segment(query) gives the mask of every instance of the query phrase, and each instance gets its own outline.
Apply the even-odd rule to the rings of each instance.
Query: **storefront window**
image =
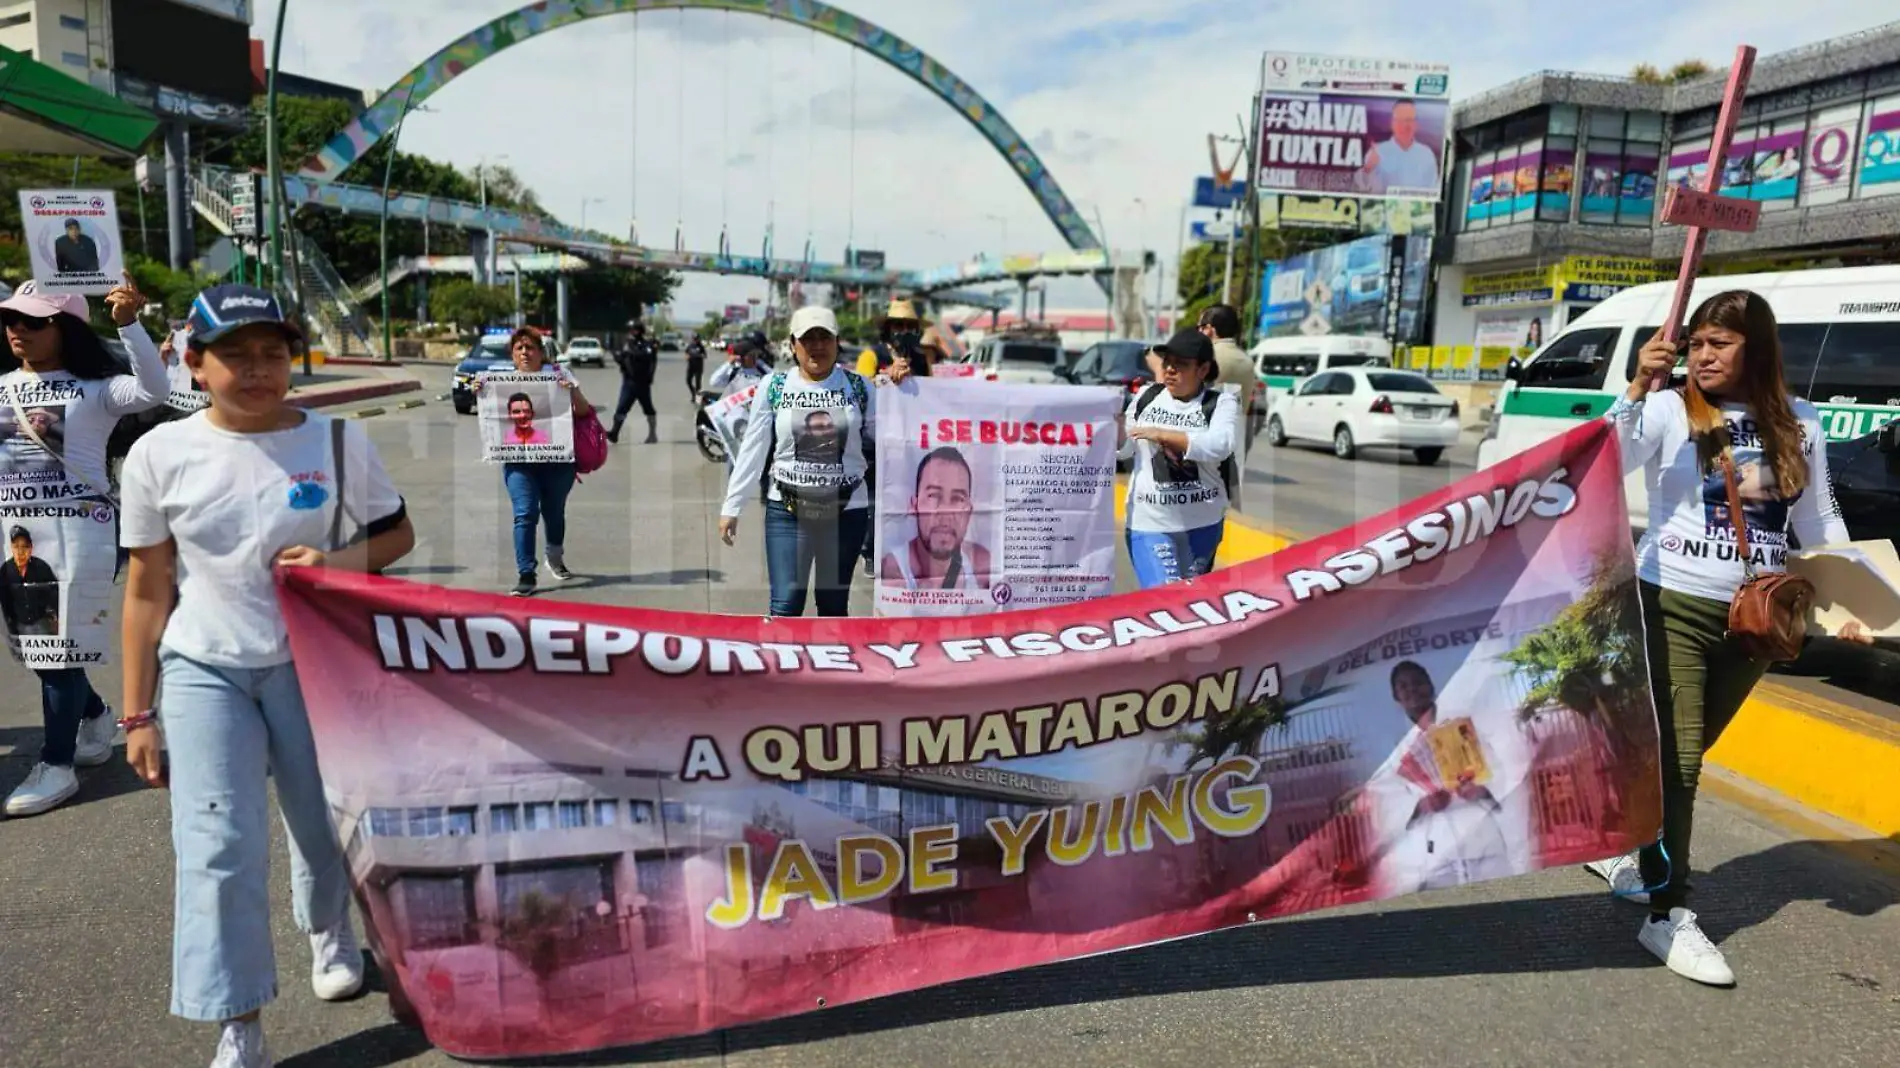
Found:
[[[1858,180],[1858,197],[1873,197],[1900,194],[1900,95],[1892,95],[1870,101],[1865,107],[1864,134]]]
[[[1568,222],[1575,178],[1576,138],[1552,136],[1546,139],[1543,155],[1542,174],[1536,209],[1536,217],[1542,221]]]
[[[1800,203],[1812,206],[1846,201],[1852,192],[1855,162],[1859,154],[1861,121],[1865,105],[1855,103],[1816,112],[1809,121],[1805,137],[1804,165],[1800,178]]]

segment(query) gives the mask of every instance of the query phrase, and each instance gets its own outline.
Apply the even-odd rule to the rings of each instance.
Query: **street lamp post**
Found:
[[[589,198],[584,198],[581,203],[580,220],[580,230],[584,235],[587,231],[586,220],[587,214],[587,210],[590,204],[599,203],[606,203],[605,198],[593,197]]]
[[[267,179],[269,186],[269,203],[273,285],[280,294],[284,289],[282,276],[285,257],[283,241],[283,177],[279,150],[277,112],[277,78],[289,0],[280,0],[275,22],[267,82],[266,123]],[[297,290],[296,313],[301,321],[304,313],[300,273],[295,278]],[[312,374],[312,356],[307,341],[303,353],[303,372],[306,377]]]
[[[409,103],[414,90],[412,86],[404,97],[402,110],[399,114],[386,155],[382,195],[379,246],[381,289],[381,309],[384,348],[383,357],[384,362],[393,361],[393,327],[390,317],[390,287],[387,248],[390,190],[393,168],[403,127],[407,115],[412,109]]]

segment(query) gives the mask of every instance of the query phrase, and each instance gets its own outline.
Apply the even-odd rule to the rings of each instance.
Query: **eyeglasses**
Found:
[[[47,329],[53,325],[53,319],[49,317],[32,316],[10,311],[0,312],[0,325],[10,328],[18,327],[26,331],[38,331]]]

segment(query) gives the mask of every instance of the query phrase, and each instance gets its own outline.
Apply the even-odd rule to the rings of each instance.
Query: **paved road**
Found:
[[[1091,1066],[1424,1066],[1602,1062],[1620,1065],[1890,1064],[1900,1032],[1900,885],[1843,859],[1852,849],[1800,839],[1748,807],[1711,798],[1701,810],[1697,842],[1704,921],[1730,953],[1742,983],[1733,993],[1697,988],[1664,972],[1633,942],[1638,913],[1607,900],[1597,882],[1573,869],[1308,917],[932,990],[697,1039],[562,1063],[891,1068],[898,1065],[969,1066],[1047,1062]],[[167,1017],[171,863],[165,802],[116,764],[88,773],[79,802],[40,818],[0,823],[0,1067],[142,1068],[207,1063],[213,1033]],[[568,557],[582,577],[561,597],[718,611],[758,612],[766,601],[756,508],[735,551],[720,548],[710,534],[721,479],[691,448],[676,367],[667,367],[662,446],[626,446],[574,496]],[[496,473],[473,462],[475,422],[434,404],[373,419],[367,424],[411,502],[424,542],[403,573],[442,584],[493,589],[509,582],[507,504]],[[282,997],[265,1018],[281,1066],[361,1068],[454,1063],[390,1021],[381,995],[325,1006],[308,991],[306,951],[291,926],[280,864],[276,897]],[[39,742],[37,691],[16,668],[0,670],[0,791],[18,782]],[[1296,479],[1324,479],[1344,495],[1331,459],[1316,453]],[[610,400],[611,375],[582,372],[591,396]],[[1407,464],[1392,482],[1452,475]],[[1376,459],[1354,469],[1366,479],[1386,478]],[[1324,487],[1301,491],[1314,510],[1330,495]],[[1375,482],[1350,497],[1368,503],[1385,491]],[[117,693],[117,671],[104,671],[100,689]]]

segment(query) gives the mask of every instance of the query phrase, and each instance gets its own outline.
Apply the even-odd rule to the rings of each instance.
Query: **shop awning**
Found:
[[[159,126],[153,114],[128,104],[15,51],[0,47],[0,151],[105,157],[133,157]]]

